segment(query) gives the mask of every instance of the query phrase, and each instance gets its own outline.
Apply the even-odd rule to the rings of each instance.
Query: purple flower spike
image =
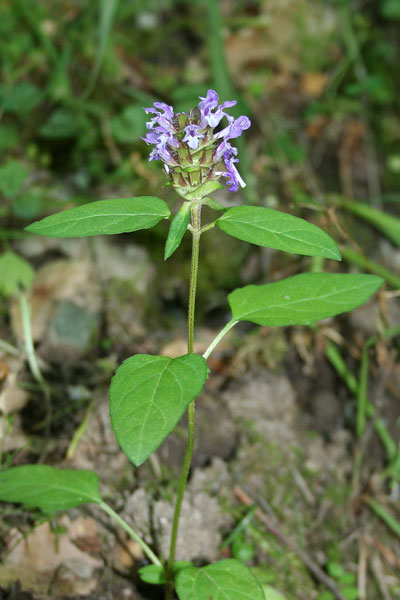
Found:
[[[228,141],[240,136],[242,132],[250,127],[250,121],[245,115],[235,119],[225,111],[236,104],[235,100],[227,101],[219,105],[219,94],[213,90],[208,90],[206,97],[200,97],[198,108],[187,113],[174,113],[173,107],[161,102],[155,102],[153,106],[143,110],[152,117],[146,124],[148,132],[142,139],[153,147],[148,160],[162,160],[164,169],[178,193],[187,199],[201,199],[205,192],[200,190],[203,183],[217,181],[222,177],[228,178],[228,189],[233,192],[246,185],[236,167],[238,150]],[[224,116],[229,124],[215,135],[214,130],[221,122]]]

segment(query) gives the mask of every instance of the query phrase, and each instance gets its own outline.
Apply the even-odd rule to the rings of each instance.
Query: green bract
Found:
[[[258,286],[252,285],[237,289],[227,297],[232,311],[233,321],[248,321],[265,326],[305,325],[351,310],[362,304],[383,285],[384,279],[372,275],[352,274],[307,273],[297,275],[278,282]]]
[[[266,600],[261,586],[246,566],[240,562],[234,559],[227,559],[211,565],[201,568],[190,567],[179,572],[176,579],[176,588],[178,596],[180,600],[210,600],[210,598],[217,600]]]
[[[141,197],[97,201],[60,212],[47,217],[28,226],[26,230],[37,234],[59,238],[76,237],[85,237],[98,235],[126,233],[149,228],[155,225],[161,220],[170,216],[170,212],[165,202],[157,197],[145,196]]]
[[[282,212],[262,207],[239,206],[231,208],[215,221],[219,228],[226,233],[241,240],[261,246],[269,247],[287,252],[296,253],[311,256],[319,256],[337,260],[341,260],[340,252],[334,240],[318,227],[304,220]]]
[[[173,359],[167,357],[138,354],[126,360],[117,370],[110,387],[110,413],[112,426],[119,444],[126,455],[137,466],[142,464],[176,426],[188,405],[202,390],[208,375],[207,364],[203,357],[196,354],[189,354]]]
[[[62,511],[88,503],[101,503],[98,477],[95,473],[84,470],[61,470],[45,465],[24,465],[0,472],[0,500],[7,502],[20,503],[28,507],[37,507],[45,513],[51,513]]]

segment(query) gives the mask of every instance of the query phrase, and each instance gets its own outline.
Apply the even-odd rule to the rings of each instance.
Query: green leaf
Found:
[[[147,583],[154,585],[163,585],[166,581],[165,572],[163,567],[158,565],[151,564],[140,568],[138,571],[141,580]]]
[[[232,311],[234,321],[248,321],[265,326],[280,326],[309,324],[353,309],[367,301],[381,286],[385,280],[372,275],[354,274],[307,273],[294,276],[278,282],[258,286],[252,285],[237,289],[227,297]]]
[[[0,295],[9,296],[19,293],[22,289],[26,289],[30,287],[35,276],[35,271],[28,262],[12,251],[7,251],[0,256]]]
[[[22,219],[33,219],[42,213],[43,207],[43,191],[41,190],[30,189],[12,200],[12,210],[14,215]]]
[[[358,216],[371,224],[379,230],[391,240],[395,245],[400,246],[400,219],[393,215],[385,213],[369,206],[362,202],[355,202],[342,198],[339,201],[341,206],[350,212]]]
[[[131,144],[139,140],[143,136],[145,135],[147,117],[140,105],[131,105],[126,107],[119,116],[115,117],[111,120],[111,127],[113,136],[118,143]]]
[[[212,209],[218,211],[223,211],[228,210],[223,205],[211,198],[203,198],[201,203],[208,206]]]
[[[287,600],[287,598],[274,588],[267,584],[266,584],[262,586],[263,588],[264,593],[265,597],[265,600]]]
[[[173,359],[167,357],[138,354],[126,360],[117,370],[110,387],[110,413],[112,426],[118,442],[123,451],[136,466],[142,464],[176,426],[188,405],[202,390],[207,378],[208,371],[205,359],[198,354],[189,354]]]
[[[145,196],[139,197],[98,201],[72,208],[49,216],[28,226],[25,230],[38,234],[56,238],[75,237],[84,237],[98,235],[126,233],[149,228],[170,215],[170,211],[164,201],[156,197]]]
[[[147,583],[155,585],[161,585],[166,583],[165,570],[162,566],[151,564],[140,568],[138,571],[141,580]],[[173,566],[173,570],[175,574],[182,570],[192,566],[192,563],[188,561],[176,561]]]
[[[76,115],[63,108],[60,108],[51,114],[49,118],[40,129],[40,135],[45,138],[50,139],[66,139],[76,137],[80,131]]]
[[[14,160],[10,160],[5,164],[0,167],[0,193],[7,197],[12,198],[19,192],[28,174],[26,167],[18,161]]]
[[[266,600],[261,586],[248,568],[239,561],[232,559],[227,559],[217,563],[201,568],[190,567],[179,572],[176,579],[176,590],[180,600],[220,600]]]
[[[79,133],[79,128],[76,116],[64,108],[60,108],[53,112],[46,122],[40,129],[40,135],[45,138],[54,140],[71,138],[76,137]]]
[[[175,251],[179,246],[186,231],[189,223],[191,203],[185,201],[171,222],[166,243],[164,256],[164,260],[167,260]]]
[[[62,511],[88,503],[101,503],[98,478],[95,473],[84,470],[63,470],[44,465],[24,465],[0,472],[0,501],[22,504],[27,507],[36,507],[47,513]]]
[[[226,233],[237,238],[257,245],[310,256],[319,256],[337,260],[341,259],[340,252],[334,240],[318,227],[302,219],[269,208],[250,206],[241,206],[231,208],[215,222],[219,228]]]
[[[192,188],[176,188],[176,191],[183,197],[188,200],[200,200],[204,198],[204,197],[218,189],[224,188],[224,185],[216,181],[211,180]],[[196,171],[196,168],[191,169]]]
[[[43,95],[41,91],[36,86],[29,82],[21,82],[14,85],[14,86],[11,90],[7,92],[1,104],[1,110],[23,116],[30,112],[41,102]]]

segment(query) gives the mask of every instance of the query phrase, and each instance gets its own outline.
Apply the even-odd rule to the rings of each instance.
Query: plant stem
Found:
[[[104,502],[99,503],[99,504],[103,510],[125,530],[131,538],[139,544],[145,554],[149,559],[152,563],[158,566],[162,566],[162,563],[149,547],[140,537],[110,506]]]
[[[214,339],[206,350],[203,355],[203,357],[207,360],[210,355],[214,349],[228,331],[235,326],[238,322],[239,321],[230,320]]]
[[[37,382],[43,394],[45,405],[46,414],[45,419],[45,430],[44,435],[47,442],[48,442],[50,434],[50,428],[52,417],[52,407],[50,389],[41,372],[35,352],[32,332],[30,308],[25,294],[21,292],[18,296],[20,305],[21,314],[25,349],[29,366],[32,374],[34,378]],[[47,443],[46,444],[39,458],[39,462],[43,462],[46,452]]]
[[[188,353],[192,353],[194,349],[194,326],[195,304],[197,284],[198,267],[199,257],[199,252],[201,221],[201,204],[197,203],[191,210],[192,226],[192,254],[191,265],[188,312]]]
[[[195,435],[195,401],[192,401],[188,408],[188,442],[178,486],[177,498],[175,506],[172,526],[170,548],[168,560],[166,568],[166,577],[168,582],[166,586],[166,600],[172,600],[174,587],[173,582],[173,570],[181,509],[194,449]],[[201,203],[195,203],[191,210],[192,228],[192,253],[189,295],[188,318],[188,354],[193,353],[194,349],[194,322],[199,256],[199,247],[201,232]]]
[[[22,292],[19,297],[20,306],[22,321],[25,349],[30,369],[35,379],[42,387],[45,383],[36,358],[33,341],[31,326],[30,309],[25,295]]]

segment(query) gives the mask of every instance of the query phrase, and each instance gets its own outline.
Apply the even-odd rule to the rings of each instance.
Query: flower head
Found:
[[[217,181],[222,177],[229,178],[227,183],[229,191],[235,191],[246,185],[236,167],[238,150],[228,141],[240,136],[242,132],[250,127],[250,120],[244,115],[236,119],[225,111],[236,104],[235,100],[229,101],[219,104],[219,97],[216,91],[208,90],[206,97],[201,97],[197,107],[188,113],[174,113],[173,107],[161,102],[155,102],[153,107],[143,109],[153,117],[147,122],[148,133],[142,139],[148,144],[154,146],[148,160],[161,160],[172,184],[182,196],[197,198],[203,194],[199,187],[208,181]],[[215,132],[225,116],[229,124],[219,131]]]

